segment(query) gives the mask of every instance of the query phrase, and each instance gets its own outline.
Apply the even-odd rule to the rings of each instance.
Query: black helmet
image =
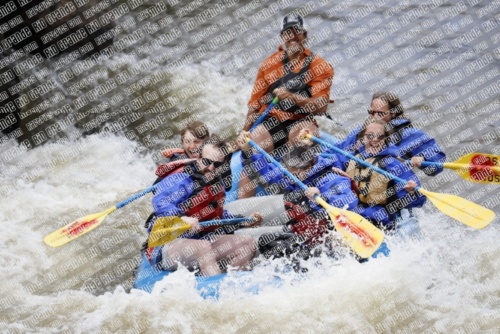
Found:
[[[306,32],[303,19],[300,15],[286,15],[283,19],[283,23],[281,32],[282,32],[289,28],[294,27],[297,31],[302,32]]]

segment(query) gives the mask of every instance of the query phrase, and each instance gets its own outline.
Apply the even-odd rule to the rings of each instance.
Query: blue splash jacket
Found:
[[[426,201],[426,197],[416,192],[410,193],[403,189],[404,184],[397,183],[392,180],[388,180],[388,188],[391,187],[395,190],[394,195],[389,198],[389,202],[385,205],[375,205],[371,206],[365,203],[362,203],[352,210],[373,221],[379,227],[390,230],[396,228],[395,223],[395,219],[402,208],[414,208],[423,206]],[[397,160],[398,153],[396,148],[391,145],[375,155],[367,153],[363,145],[358,149],[357,156],[363,159],[374,157],[380,157],[384,159],[384,166],[377,166],[388,172],[405,180],[414,180],[420,187],[420,182],[418,178],[409,166]],[[345,171],[350,162],[349,158],[339,155],[339,158],[343,166],[342,169]],[[332,154],[334,151],[327,151],[328,154]]]
[[[391,137],[391,143],[396,149],[393,155],[405,159],[410,159],[415,156],[423,157],[426,161],[443,163],[446,159],[446,154],[442,151],[437,142],[423,131],[419,129],[414,128],[408,119],[392,119],[389,123],[393,128],[395,132]],[[358,128],[349,134],[345,140],[336,146],[340,148],[352,152],[361,128]],[[443,167],[430,166],[421,168],[427,176],[434,176],[443,171]]]

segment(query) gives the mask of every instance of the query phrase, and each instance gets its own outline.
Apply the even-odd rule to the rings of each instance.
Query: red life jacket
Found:
[[[225,199],[224,189],[220,183],[217,183],[213,185],[205,185],[187,200],[183,204],[183,209],[187,216],[193,217],[197,218],[200,222],[214,219],[221,218],[223,214],[223,207]]]
[[[166,158],[171,159],[174,155],[175,154],[185,154],[185,150],[180,148],[170,148],[172,149],[167,149],[163,151],[162,150],[162,155]]]
[[[183,202],[181,209],[185,212],[186,216],[197,218],[201,222],[216,219],[221,219],[224,212],[225,195],[224,188],[221,182],[217,182],[214,184],[209,184],[205,183],[203,178],[198,174],[192,174],[192,181],[198,184],[195,188],[194,192],[189,199]],[[203,228],[198,234],[198,236],[202,236],[216,230],[219,226],[214,225]]]
[[[165,177],[168,175],[181,172],[186,165],[196,160],[197,159],[181,159],[183,160],[178,160],[174,161],[164,164],[158,166],[156,171],[155,174],[159,177]]]
[[[296,204],[285,200],[284,205],[291,222],[290,227],[292,231],[305,239],[305,243],[309,245],[314,246],[321,243],[321,237],[328,231],[326,218],[319,219],[313,215],[305,211],[303,207],[298,204]]]
[[[225,195],[224,188],[220,182],[213,184],[206,184],[203,186],[200,185],[196,187],[193,195],[188,199],[182,203],[182,209],[185,213],[186,216],[195,217],[201,222],[204,221],[222,218],[224,210],[223,208],[225,199]],[[215,225],[202,228],[200,232],[198,232],[196,236],[200,238],[218,229],[220,226]],[[146,248],[146,255],[151,264],[152,262],[152,258],[155,248]],[[204,181],[197,174],[192,175],[193,181],[199,184]],[[157,255],[161,258],[161,253]]]

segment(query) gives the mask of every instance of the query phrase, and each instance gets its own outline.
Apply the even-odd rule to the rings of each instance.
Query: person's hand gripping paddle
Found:
[[[491,210],[458,196],[454,195],[431,192],[420,187],[414,189],[423,195],[424,195],[442,212],[452,218],[468,226],[478,229],[483,228],[493,221],[495,218],[495,213]],[[365,166],[374,170],[390,179],[394,180],[401,183],[406,184],[407,180],[402,179],[365,161],[322,140],[307,133],[306,137],[315,142],[325,147],[327,147]]]
[[[379,248],[383,241],[384,237],[382,231],[377,228],[363,217],[358,214],[351,211],[340,209],[330,205],[319,196],[315,196],[315,201],[323,207],[328,213],[334,225],[335,229],[344,239],[345,243],[351,247],[356,254],[363,258],[368,258]],[[289,178],[304,190],[308,187],[299,180],[284,167],[253,141],[247,138],[248,143],[277,167]]]

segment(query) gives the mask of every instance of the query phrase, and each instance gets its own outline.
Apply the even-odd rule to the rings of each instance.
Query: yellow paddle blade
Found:
[[[461,157],[452,163],[444,163],[444,167],[455,170],[462,178],[472,182],[484,184],[496,184],[500,185],[500,156],[482,153],[472,153]]]
[[[116,207],[112,207],[102,212],[89,215],[83,217],[78,219],[67,225],[48,235],[44,238],[44,242],[48,245],[52,247],[58,247],[63,245],[75,239],[92,230],[98,226],[106,217],[108,215],[116,210]]]
[[[317,197],[316,200],[329,214],[337,232],[342,236],[347,244],[362,258],[369,258],[379,247],[382,243],[384,238],[383,232],[377,228],[363,217],[355,212],[344,210],[331,206],[321,198]]]
[[[485,227],[495,219],[495,213],[491,210],[472,202],[458,196],[431,192],[421,188],[418,191],[429,198],[434,205],[443,213],[473,228],[480,229]]]
[[[150,234],[148,238],[148,247],[157,247],[169,243],[178,237],[178,236],[187,231],[191,228],[191,226],[178,217],[162,217],[157,219],[156,220]]]

